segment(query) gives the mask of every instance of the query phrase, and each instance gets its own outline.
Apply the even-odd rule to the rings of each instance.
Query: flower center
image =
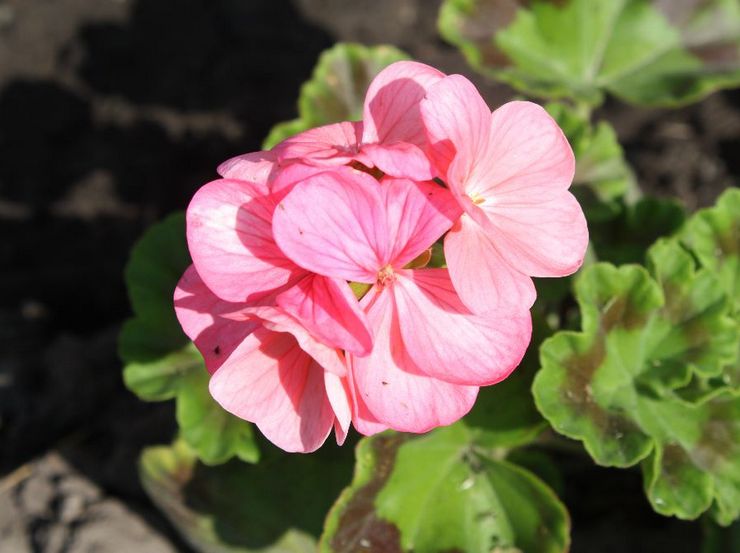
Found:
[[[391,283],[395,280],[395,274],[393,268],[389,265],[387,265],[378,272],[377,277],[376,283],[379,287],[383,287]]]
[[[478,193],[471,193],[473,194],[469,194],[469,196],[472,201],[475,205],[479,205],[485,202],[485,198],[481,195]]]

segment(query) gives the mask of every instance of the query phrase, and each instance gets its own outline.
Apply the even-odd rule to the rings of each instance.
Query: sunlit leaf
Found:
[[[358,445],[355,477],[350,487],[344,491],[330,513],[320,544],[320,551],[339,553],[362,551],[373,553],[415,552],[424,553],[455,551],[466,553],[488,553],[492,551],[563,552],[568,548],[569,520],[566,510],[551,490],[533,474],[522,468],[493,456],[486,449],[475,446],[474,435],[462,422],[448,427],[438,429],[426,435],[414,437],[388,433],[365,439]]]
[[[605,91],[633,103],[653,105],[677,105],[694,101],[717,89],[740,84],[740,5],[732,0],[691,0],[684,2],[669,0],[534,0],[530,2],[511,0],[446,0],[440,12],[439,27],[443,36],[460,49],[474,68],[488,75],[506,82],[525,92],[550,98],[571,98],[580,103],[598,105]]]
[[[647,252],[652,274],[636,264],[616,267],[602,262],[585,269],[575,285],[582,318],[582,332],[560,331],[544,343],[540,352],[542,368],[534,380],[533,389],[537,406],[558,432],[581,441],[597,463],[609,466],[628,467],[644,460],[646,491],[656,512],[686,518],[696,518],[714,502],[724,517],[737,516],[740,503],[730,490],[740,490],[740,420],[736,415],[740,406],[740,397],[724,392],[705,397],[700,403],[690,403],[674,391],[687,384],[693,375],[716,375],[736,357],[737,325],[729,316],[729,300],[711,272],[695,268],[692,257],[674,241],[660,241]]]
[[[260,446],[265,452],[263,461],[256,466],[233,461],[213,468],[202,465],[187,445],[181,441],[171,446],[152,447],[145,450],[141,458],[139,469],[142,482],[147,492],[186,540],[197,550],[212,553],[312,553],[316,551],[316,538],[321,530],[323,517],[340,490],[350,479],[351,455],[326,445],[321,452],[310,455],[288,455],[265,443]]]

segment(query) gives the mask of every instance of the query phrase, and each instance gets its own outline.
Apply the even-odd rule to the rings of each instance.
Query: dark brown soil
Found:
[[[356,0],[349,9],[345,0],[0,0],[0,415],[0,475],[18,475],[17,468],[53,449],[94,485],[98,493],[143,516],[152,531],[178,550],[186,549],[144,495],[135,476],[135,459],[144,445],[169,441],[174,430],[171,404],[143,404],[123,388],[115,340],[120,323],[130,314],[121,275],[130,247],[147,226],[172,210],[184,208],[195,189],[214,177],[217,163],[235,154],[256,149],[273,123],[294,117],[298,86],[309,76],[318,53],[340,39],[374,44],[389,41],[445,71],[470,73],[458,52],[441,41],[434,26],[439,0]],[[740,93],[718,93],[696,106],[676,111],[637,110],[611,101],[599,114],[615,124],[644,189],[651,194],[680,196],[691,209],[710,204],[723,188],[736,184],[740,169]],[[696,552],[699,538],[696,527],[654,515],[643,499],[639,473],[580,466],[567,459],[565,500],[574,516],[574,552]],[[69,543],[55,548],[47,524],[25,525],[27,551],[71,551]],[[475,79],[492,106],[512,97],[510,89]],[[0,519],[0,551],[16,550],[5,534]],[[36,521],[30,512],[14,515]],[[12,489],[21,494],[20,481]]]

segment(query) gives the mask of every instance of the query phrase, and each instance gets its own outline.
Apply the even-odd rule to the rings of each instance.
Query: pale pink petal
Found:
[[[386,224],[380,184],[368,174],[345,167],[316,175],[298,184],[281,202],[275,212],[273,220],[273,230],[277,243],[285,254],[301,267],[322,275],[352,281],[371,283],[375,281],[378,270],[388,264],[388,230]]]
[[[302,323],[308,332],[327,345],[360,355],[367,355],[372,347],[372,337],[369,330],[366,317],[349,285],[343,280],[330,278],[314,274],[310,274],[295,285],[278,296],[276,301],[278,306]]]
[[[274,147],[274,151],[280,161],[299,160],[309,164],[334,165],[343,165],[353,160],[359,151],[359,138],[362,132],[362,122],[341,122],[311,129],[289,138]]]
[[[398,431],[415,432],[425,432],[435,427],[451,424],[466,414],[475,402],[479,387],[453,384],[425,375],[408,356],[404,347],[399,328],[401,324],[416,327],[417,321],[409,320],[400,321],[393,299],[393,293],[388,287],[379,292],[374,288],[363,300],[375,337],[373,350],[368,357],[352,357],[350,369],[360,397],[377,420]]]
[[[529,276],[513,268],[501,254],[494,237],[489,237],[484,229],[467,215],[462,215],[446,236],[444,242],[445,257],[452,282],[463,303],[473,312],[480,313],[512,305],[528,308],[534,303],[536,292],[533,282]]]
[[[224,314],[224,316],[236,320],[252,320],[257,317],[264,327],[272,331],[292,334],[303,350],[327,370],[341,376],[345,376],[347,371],[344,356],[334,347],[329,346],[317,340],[300,322],[280,308],[272,306],[249,306],[232,313]]]
[[[276,167],[277,156],[271,151],[258,151],[234,157],[220,164],[217,169],[218,174],[225,179],[240,180],[263,184],[267,183]]]
[[[425,374],[452,383],[480,386],[494,384],[506,378],[519,364],[528,346],[531,336],[531,318],[527,307],[492,310],[483,315],[474,315],[463,305],[453,287],[446,269],[422,269],[413,271],[402,271],[397,273],[397,279],[392,286],[399,319],[413,324],[400,324],[400,332],[409,356]]]
[[[336,418],[334,426],[337,444],[342,445],[346,438],[351,422],[352,415],[351,396],[346,377],[341,377],[329,371],[324,371],[324,378],[326,393],[333,410]]]
[[[430,159],[419,146],[405,142],[397,142],[392,144],[373,144],[363,145],[361,151],[365,158],[363,162],[369,167],[376,167],[386,174],[391,176],[423,181],[430,180],[437,175]]]
[[[505,257],[507,262],[516,269],[528,275],[539,277],[557,277],[572,274],[582,265],[589,239],[586,221],[580,205],[571,193],[566,190],[537,203],[535,196],[517,198],[509,196],[480,207],[488,217],[486,231]]]
[[[559,195],[571,185],[575,169],[575,158],[569,143],[553,118],[540,105],[524,101],[508,102],[493,112],[488,145],[468,177],[465,186],[466,193],[470,196],[477,196],[483,200],[483,207],[505,201],[511,204],[529,204],[533,202],[549,200]],[[450,174],[461,172],[451,170]]]
[[[238,417],[255,423],[265,436],[276,445],[289,452],[311,452],[321,446],[330,432],[334,422],[334,413],[325,391],[324,371],[309,355],[304,352],[291,334],[273,332],[264,328],[260,328],[248,336],[211,378],[209,388],[214,399],[225,409]]]
[[[482,158],[487,150],[491,126],[491,111],[472,83],[460,75],[451,75],[431,86],[420,106],[430,146],[430,154],[443,178],[453,192],[458,195],[465,195],[465,186],[468,179],[478,164],[486,161]],[[454,159],[454,172],[449,170]]]
[[[242,181],[228,180],[217,180],[202,187],[194,196],[187,210],[187,235],[189,250],[199,275],[210,289],[218,296],[228,301],[236,302],[251,301],[289,285],[305,275],[305,271],[299,268],[282,253],[273,240],[271,222],[275,202],[267,193],[267,187]]]
[[[426,138],[419,108],[419,104],[429,87],[443,78],[444,74],[426,64],[410,61],[400,61],[390,65],[378,74],[370,85],[366,94],[363,116],[364,126],[362,137],[362,144],[380,143],[391,144],[398,142],[405,142],[424,147],[426,143]]]
[[[402,267],[433,245],[452,225],[461,215],[461,208],[448,190],[433,182],[419,182],[403,179],[383,178],[382,188],[387,216],[387,223],[391,247],[389,259],[395,267]]]
[[[207,370],[213,374],[244,339],[261,324],[255,321],[236,321],[223,316],[243,307],[243,304],[225,302],[213,294],[205,285],[192,264],[181,277],[174,294],[174,304],[177,317],[185,333],[194,343],[204,358]]]
[[[348,362],[350,366],[348,373],[348,380],[351,397],[352,413],[352,423],[356,430],[362,435],[369,436],[388,430],[389,426],[382,423],[372,414],[363,400],[354,380],[352,375],[353,373],[351,366],[352,356],[348,356]]]

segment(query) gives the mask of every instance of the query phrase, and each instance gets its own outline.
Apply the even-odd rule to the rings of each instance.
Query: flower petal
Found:
[[[373,350],[368,357],[350,356],[350,369],[360,397],[377,420],[398,431],[415,432],[425,432],[435,427],[451,424],[466,414],[475,402],[479,387],[453,384],[425,375],[406,354],[399,328],[400,323],[391,290],[387,288],[380,291],[375,287],[363,300],[375,338]],[[415,326],[417,321],[402,321],[406,325]]]
[[[528,346],[531,336],[531,318],[527,307],[502,309],[488,312],[484,315],[474,315],[463,305],[453,287],[447,269],[424,269],[399,272],[393,288],[399,319],[414,322],[400,325],[400,332],[409,356],[425,374],[452,383],[480,386],[494,384],[506,378],[519,364]]]
[[[486,199],[483,205],[495,205],[499,202],[506,201],[512,204],[529,204],[535,201],[548,200],[560,194],[572,184],[575,168],[575,158],[569,143],[553,118],[540,105],[525,101],[514,101],[503,105],[493,112],[487,148],[483,151],[466,183],[466,190],[469,195],[478,195]]]
[[[218,296],[228,301],[237,302],[251,301],[296,282],[306,273],[286,257],[273,241],[271,220],[275,204],[266,187],[243,181],[227,180],[217,180],[202,187],[194,196],[187,210],[187,236],[189,249],[198,273],[208,287]]]
[[[208,371],[213,374],[245,338],[261,324],[255,321],[238,321],[222,316],[244,307],[243,304],[225,302],[213,294],[205,285],[192,264],[181,277],[174,294],[174,302],[176,315],[185,333],[194,343],[203,356]]]
[[[410,61],[399,61],[388,66],[375,77],[368,88],[365,100],[363,116],[364,126],[362,137],[362,144],[380,143],[388,145],[398,142],[406,142],[425,148],[426,138],[419,108],[419,104],[429,87],[443,78],[444,74],[426,64]]]
[[[582,265],[589,239],[586,220],[580,205],[573,195],[566,190],[541,202],[532,196],[526,197],[532,203],[525,203],[525,198],[515,198],[510,195],[482,208],[487,216],[486,232],[497,245],[509,264],[524,274],[539,277],[557,277],[572,274]]]
[[[264,327],[274,332],[286,332],[292,334],[303,350],[307,353],[324,368],[340,376],[345,376],[347,371],[343,355],[334,347],[328,346],[317,340],[300,322],[280,308],[272,306],[257,306],[244,308],[236,312],[225,315],[236,320],[250,320],[258,317]]]
[[[359,151],[359,138],[362,133],[363,124],[359,122],[342,122],[314,128],[289,138],[274,147],[274,151],[280,161],[299,160],[309,164],[332,165],[343,165],[354,159]]]
[[[420,106],[430,146],[430,152],[432,159],[453,193],[464,196],[466,182],[478,164],[483,162],[482,157],[487,150],[491,124],[491,111],[472,83],[461,75],[451,75],[431,86]],[[449,169],[454,159],[454,174]]]
[[[477,222],[465,214],[455,224],[447,234],[444,241],[444,252],[451,280],[462,302],[474,313],[483,313],[510,305],[530,308],[536,298],[536,291],[531,278],[515,269],[507,262],[499,251],[497,245]]]
[[[405,178],[422,181],[430,180],[436,176],[436,172],[429,158],[419,146],[405,142],[398,142],[391,144],[373,144],[363,145],[361,151],[364,157],[363,163],[370,167],[376,167],[386,174],[394,177]]]
[[[278,296],[276,301],[278,306],[301,322],[308,332],[327,345],[360,355],[367,355],[372,347],[372,338],[364,312],[360,309],[358,301],[347,283],[343,280],[329,278],[314,274],[310,274],[295,285]]]
[[[211,378],[209,388],[214,399],[228,411],[241,418],[255,423],[266,437],[279,447],[290,452],[312,452],[322,445],[332,428],[335,416],[325,391],[324,370],[307,354],[303,351],[291,334],[274,332],[264,328],[260,328],[247,337],[231,356]]]
[[[273,220],[273,230],[276,240],[283,252],[296,263],[305,269],[325,276],[360,282],[374,282],[378,271],[388,263],[388,233],[379,183],[368,174],[348,168],[338,168],[314,176],[298,184],[281,202],[275,212]]]
[[[352,413],[352,408],[350,400],[351,396],[348,386],[347,379],[328,371],[324,371],[324,380],[326,393],[333,410],[336,418],[334,426],[337,444],[342,445],[346,438],[351,423]]]
[[[273,151],[259,151],[236,156],[220,164],[217,169],[218,174],[225,179],[240,180],[261,184],[267,183],[273,172],[277,167],[277,157]]]
[[[403,179],[383,178],[382,183],[388,230],[391,242],[390,261],[395,267],[402,267],[433,245],[452,225],[461,213],[461,209],[449,191],[433,182],[419,182]]]

